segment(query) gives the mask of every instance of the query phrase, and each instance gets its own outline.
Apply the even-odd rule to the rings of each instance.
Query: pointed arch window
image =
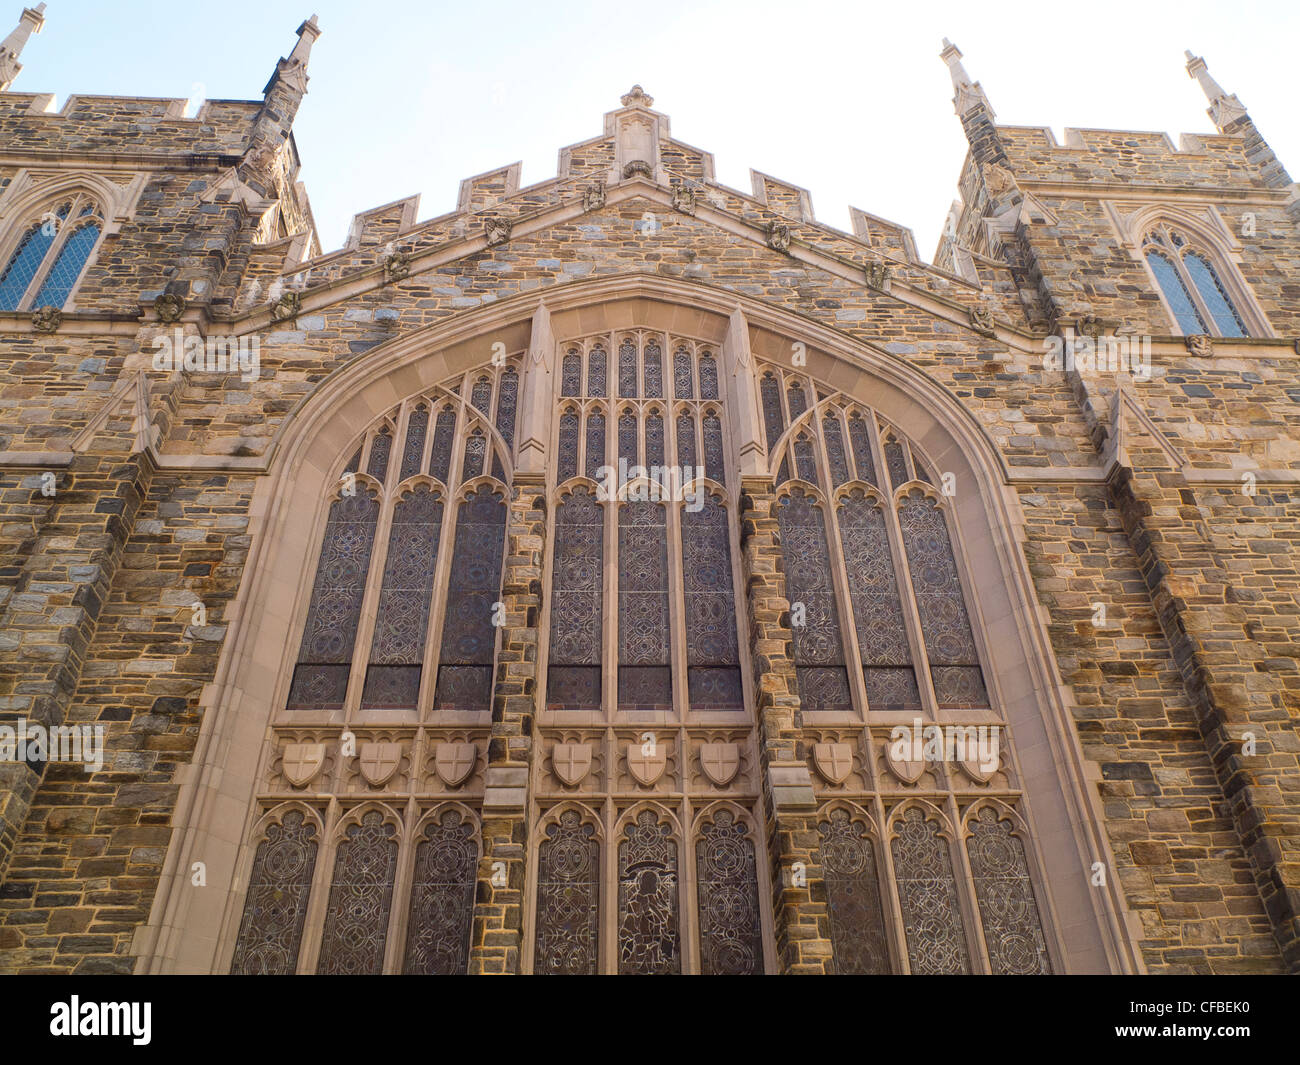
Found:
[[[548,706],[559,709],[597,710],[601,707],[602,685],[601,679],[603,620],[604,509],[586,487],[576,487],[558,506],[553,554],[549,661],[547,678]]]
[[[356,822],[347,827],[345,841],[339,844],[328,902],[317,973],[324,975],[378,974],[382,971],[397,861],[396,828],[377,810],[369,810]]]
[[[1223,281],[1223,271],[1233,269],[1221,259],[1217,267],[1211,261],[1214,257],[1206,249],[1193,246],[1179,228],[1161,223],[1147,233],[1143,243],[1143,255],[1154,276],[1181,333],[1185,335],[1208,334],[1225,338],[1250,336],[1238,304]]]
[[[670,655],[669,596],[666,510],[662,504],[646,501],[628,502],[619,508],[619,617],[618,621],[619,653],[618,689],[620,709],[668,710],[672,708],[672,681]]]
[[[0,310],[24,310],[52,306],[62,309],[82,276],[103,232],[104,224],[95,200],[84,194],[77,194],[50,205],[29,221],[9,253],[0,276]]]
[[[466,971],[469,956],[478,851],[473,826],[456,810],[448,809],[429,820],[416,847],[404,965],[404,972],[411,974],[456,975]]]
[[[579,811],[570,809],[562,812],[557,822],[548,826],[539,848],[537,886],[536,944],[533,971],[539,974],[595,975],[598,967],[598,923],[600,875],[599,847],[593,826],[585,822]]]
[[[318,846],[315,824],[301,810],[291,809],[277,822],[268,827],[256,850],[231,972],[235,975],[285,975],[296,971]]]
[[[682,515],[682,567],[685,600],[688,697],[692,709],[742,709],[744,704],[740,668],[728,520],[725,505],[717,496],[709,495],[698,510],[684,508]]]
[[[718,810],[712,822],[701,827],[696,846],[701,952],[701,971],[706,975],[755,975],[761,973],[763,956],[754,846],[748,827],[729,810]]]
[[[662,823],[655,812],[647,809],[638,814],[635,822],[627,825],[618,846],[618,974],[675,974],[681,971],[679,924],[678,845],[668,824]]]
[[[911,973],[922,975],[969,973],[971,968],[948,842],[939,831],[938,825],[917,806],[909,806],[896,822],[892,854],[906,937]]]
[[[841,974],[885,975],[891,972],[884,913],[882,905],[874,845],[865,824],[852,818],[844,808],[834,808],[818,826],[830,921],[830,927],[836,971]]]

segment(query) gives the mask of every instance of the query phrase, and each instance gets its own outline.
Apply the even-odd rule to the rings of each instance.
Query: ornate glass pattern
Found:
[[[1243,322],[1222,284],[1217,273],[1208,261],[1195,252],[1186,252],[1183,257],[1184,265],[1221,335],[1227,338],[1247,336]]]
[[[55,239],[55,227],[38,222],[24,234],[0,278],[0,310],[16,310]]]
[[[702,355],[699,362],[700,390],[701,398],[705,400],[716,400],[720,398],[718,388],[717,363],[712,355],[706,353]]]
[[[644,810],[625,829],[618,847],[618,974],[675,974],[681,971],[678,897],[677,844],[668,825],[662,824],[652,810]]]
[[[481,375],[473,384],[471,392],[471,405],[481,413],[485,415],[490,413],[492,387],[490,379],[485,375]]]
[[[874,847],[865,825],[850,818],[847,809],[836,808],[818,826],[830,921],[830,930],[836,973],[852,975],[885,975],[891,971]]]
[[[807,410],[807,398],[803,386],[797,381],[793,381],[787,389],[787,401],[791,423],[795,422]]]
[[[839,418],[832,412],[828,412],[823,420],[823,434],[833,487],[837,487],[851,480]]]
[[[623,341],[619,348],[619,396],[627,398],[635,398],[637,394],[637,345],[633,339],[629,338]]]
[[[605,438],[606,432],[604,415],[599,412],[593,412],[587,416],[586,434],[585,473],[587,477],[595,480],[599,479],[599,471],[605,464]]]
[[[702,422],[702,430],[706,475],[720,484],[726,484],[723,434],[720,420],[716,414],[710,412],[704,415]]]
[[[880,506],[855,489],[842,503],[839,510],[839,528],[869,704],[873,710],[920,708],[921,704],[887,532],[885,516]]]
[[[581,354],[575,349],[571,349],[563,356],[561,370],[561,395],[567,397],[576,397],[582,394],[581,380],[582,374],[582,363]]]
[[[386,425],[373,439],[367,465],[367,473],[381,483],[385,481],[392,448],[392,437]]]
[[[760,389],[764,418],[766,442],[769,452],[775,447],[784,430],[784,423],[780,395],[780,384],[771,373],[763,375],[760,385]]]
[[[466,972],[469,956],[478,854],[473,828],[456,810],[445,810],[437,819],[429,821],[416,848],[403,972],[410,974],[455,975]]]
[[[577,475],[580,431],[580,421],[576,412],[566,411],[560,418],[558,438],[557,473],[557,483],[561,483]]]
[[[431,475],[447,485],[449,476],[456,422],[456,415],[453,409],[446,407],[439,414],[436,421],[430,466]]]
[[[487,453],[487,440],[482,431],[476,428],[465,442],[461,483],[483,475]]]
[[[674,354],[673,360],[674,380],[674,398],[679,399],[689,399],[693,397],[694,393],[692,358],[689,350],[684,347],[679,347]]]
[[[812,439],[806,434],[800,433],[793,443],[793,450],[798,477],[813,484],[820,484],[815,454],[815,445]]]
[[[693,710],[743,708],[743,692],[740,673],[735,601],[727,515],[725,507],[717,497],[709,495],[699,511],[682,511],[682,547],[689,702]]]
[[[663,398],[663,373],[662,348],[658,341],[652,338],[646,341],[643,354],[645,395],[649,398]]]
[[[1051,969],[1022,842],[1013,832],[1010,820],[999,816],[992,807],[984,806],[969,823],[970,835],[966,843],[992,973],[1010,975],[1049,974]]]
[[[669,615],[666,511],[662,504],[643,501],[627,503],[619,508],[619,705],[621,709],[669,709],[673,703],[669,651]]]
[[[424,652],[443,514],[442,499],[422,484],[403,497],[394,508],[370,658],[362,704],[365,708],[415,709]]]
[[[574,810],[564,810],[557,823],[549,825],[539,848],[534,972],[538,974],[595,975],[598,964],[598,918],[600,869],[598,844],[593,826],[583,823],[580,813]]]
[[[754,849],[747,827],[736,820],[732,812],[724,809],[718,812],[712,823],[702,828],[696,846],[702,972],[706,975],[758,975],[763,971],[763,953]]]
[[[588,367],[587,394],[594,397],[604,397],[606,393],[606,381],[607,353],[602,345],[596,344],[591,349],[588,355]]]
[[[849,418],[849,434],[858,478],[874,486],[878,486],[871,451],[869,425],[865,419],[855,413]]]
[[[231,971],[235,975],[282,975],[295,973],[317,854],[316,826],[297,810],[289,810],[279,823],[270,825],[256,851]]]
[[[624,461],[629,468],[637,464],[638,454],[638,429],[636,416],[628,411],[620,416],[618,424],[618,448],[619,458]]]
[[[512,449],[514,444],[515,424],[519,382],[518,372],[511,366],[502,372],[498,388],[498,399],[495,425],[507,447]]]
[[[446,601],[435,709],[486,710],[490,707],[496,628],[493,624],[494,609],[500,595],[506,515],[506,507],[500,493],[483,484],[472,495],[460,504]]]
[[[822,512],[807,495],[796,489],[792,494],[782,498],[777,509],[788,597],[792,608],[791,615],[795,666],[801,702],[805,710],[852,709],[835,593],[831,577],[831,565]]]
[[[645,433],[646,465],[652,467],[657,466],[662,467],[665,462],[665,445],[664,424],[662,416],[657,412],[651,412],[647,417],[645,423]]]
[[[696,435],[694,418],[688,413],[681,413],[677,419],[677,454],[678,464],[682,467],[690,467],[694,469],[697,465]]]
[[[345,472],[355,473],[359,471],[362,451],[360,446],[356,451],[345,467]]]
[[[364,813],[359,824],[348,825],[345,842],[340,843],[334,867],[317,972],[323,975],[378,974],[382,972],[397,860],[396,830],[378,810]]]
[[[970,973],[970,964],[947,842],[939,835],[937,825],[925,817],[921,809],[913,805],[897,820],[891,848],[911,971],[919,975]]]
[[[66,240],[33,302],[33,306],[37,308],[48,306],[62,307],[66,301],[82,272],[93,248],[100,235],[100,227],[93,222],[78,227]]]
[[[399,475],[399,480],[403,480],[421,472],[423,461],[423,454],[429,419],[428,408],[422,403],[412,412],[408,421],[407,433]]]
[[[601,653],[603,629],[603,554],[604,519],[602,506],[585,487],[578,487],[557,507],[552,580],[548,683],[548,706],[570,709],[599,709],[601,705]]]
[[[944,515],[934,500],[915,492],[902,501],[899,514],[902,534],[937,699],[941,707],[981,707],[989,705]]]
[[[1178,271],[1171,260],[1163,253],[1153,250],[1147,250],[1146,258],[1177,321],[1179,329],[1184,335],[1203,334],[1208,331]]]
[[[895,491],[910,479],[907,468],[906,458],[902,444],[892,438],[887,438],[884,444],[885,461],[892,487]]]
[[[361,486],[355,495],[339,497],[331,506],[321,549],[306,624],[288,702],[289,709],[337,709],[343,706],[373,545],[379,506],[375,495]]]

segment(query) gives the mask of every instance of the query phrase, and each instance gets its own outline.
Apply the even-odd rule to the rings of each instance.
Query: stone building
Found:
[[[669,119],[635,86],[590,140],[561,149],[556,178],[522,188],[518,163],[463,181],[455,211],[421,222],[415,197],[363,211],[341,250],[320,251],[292,132],[318,27],[308,20],[259,100],[206,102],[71,95],[63,104],[10,88],[41,4],[0,46],[0,763],[0,970],[31,972],[1279,972],[1300,970],[1300,601],[1300,255],[1298,191],[1241,104],[1189,56],[1216,130],[1171,142],[1163,133],[1006,127],[944,42],[969,152],[934,266],[921,259],[908,229],[855,209],[849,234],[817,222],[807,190],[759,172],[742,192],[716,182],[711,154],[672,138]]]

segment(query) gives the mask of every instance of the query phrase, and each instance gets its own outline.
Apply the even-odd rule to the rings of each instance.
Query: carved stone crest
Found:
[[[766,233],[766,242],[771,249],[783,252],[788,252],[791,241],[790,229],[785,223],[775,220],[768,223]]]
[[[478,761],[478,749],[472,742],[444,742],[437,745],[434,759],[435,769],[439,778],[449,787],[459,787],[470,775]]]
[[[599,210],[606,204],[606,186],[602,183],[596,183],[586,187],[583,192],[583,206],[585,211]]]
[[[489,246],[497,245],[505,242],[510,238],[512,229],[512,222],[497,216],[489,216],[484,219],[484,232]]]
[[[655,743],[639,743],[635,742],[628,745],[626,755],[629,772],[638,783],[644,786],[651,786],[662,776],[667,764],[667,750],[665,744]]]
[[[674,209],[687,215],[694,215],[696,208],[696,190],[681,184],[673,186],[672,193],[672,202]]]
[[[288,291],[283,293],[274,301],[270,305],[271,322],[280,322],[296,318],[301,309],[301,294],[296,291]]]
[[[885,760],[887,766],[893,775],[902,782],[908,784],[914,784],[920,779],[925,767],[925,763],[923,759],[900,758],[894,741],[887,741],[884,746]],[[905,745],[910,746],[910,741],[905,741]]]
[[[737,774],[740,764],[739,744],[732,742],[703,743],[700,748],[700,763],[705,776],[718,787],[725,787]]]
[[[60,309],[52,306],[45,306],[33,312],[31,319],[35,331],[39,333],[52,334],[58,329],[62,321],[63,314]]]
[[[157,297],[154,302],[154,309],[159,321],[166,324],[174,323],[180,319],[185,312],[187,304],[185,299],[177,293],[164,292]]]
[[[301,788],[310,783],[321,770],[324,764],[326,747],[324,743],[290,743],[285,746],[282,753],[281,767],[283,774],[292,786]]]
[[[622,173],[622,178],[627,179],[636,175],[641,175],[653,181],[653,168],[650,163],[645,160],[638,159],[631,161],[624,166]]]
[[[387,783],[395,773],[400,763],[402,755],[402,744],[395,742],[370,742],[361,744],[358,755],[359,768],[363,777],[371,786],[380,787]]]
[[[1017,188],[1015,179],[1011,172],[1006,168],[995,162],[985,167],[985,181],[989,192],[996,196]]]
[[[408,251],[396,250],[386,255],[383,260],[383,269],[385,281],[390,283],[403,280],[409,276],[411,257]]]
[[[816,743],[813,749],[814,763],[821,776],[829,783],[835,785],[842,784],[848,777],[853,767],[852,744],[840,742]]]
[[[878,290],[884,290],[892,275],[892,268],[882,260],[871,260],[866,263],[864,270],[867,287]]]
[[[985,307],[977,307],[970,310],[970,324],[976,332],[986,336],[993,336],[995,331],[995,323],[992,311]]]
[[[1188,351],[1192,356],[1205,358],[1213,356],[1213,340],[1208,334],[1194,334],[1185,337],[1185,344]]]
[[[590,769],[592,760],[592,751],[589,744],[581,743],[559,743],[552,748],[551,759],[553,771],[558,779],[567,786],[576,786],[585,778]]]
[[[986,769],[981,764],[980,758],[976,755],[969,755],[960,760],[960,765],[965,774],[974,782],[978,784],[988,784],[1000,766],[995,765]]]

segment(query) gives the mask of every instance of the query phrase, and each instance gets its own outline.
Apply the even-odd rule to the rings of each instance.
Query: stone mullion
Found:
[[[792,640],[772,480],[766,476],[742,477],[741,546],[749,640],[754,673],[760,756],[763,777],[761,806],[771,863],[771,898],[778,967],[782,973],[820,974],[833,971],[827,902],[818,843],[816,802],[803,747],[800,704],[792,652]]]
[[[518,974],[523,951],[523,904],[526,879],[528,789],[533,756],[538,634],[542,602],[543,555],[546,537],[545,477],[541,474],[517,474],[510,493],[505,562],[501,595],[505,620],[498,644],[493,694],[491,734],[482,811],[482,844],[475,901],[469,967],[470,974]]]
[[[1300,865],[1290,859],[1282,837],[1294,817],[1286,804],[1289,788],[1285,775],[1296,770],[1296,758],[1278,741],[1279,723],[1289,723],[1282,696],[1268,674],[1257,672],[1238,648],[1253,643],[1241,608],[1233,603],[1233,576],[1225,569],[1204,532],[1203,517],[1182,474],[1170,469],[1139,469],[1117,462],[1108,475],[1108,486],[1190,700],[1197,714],[1200,731],[1243,848],[1253,867],[1255,882],[1288,971],[1300,973]],[[1242,736],[1250,731],[1262,753],[1255,759],[1242,753]]]

